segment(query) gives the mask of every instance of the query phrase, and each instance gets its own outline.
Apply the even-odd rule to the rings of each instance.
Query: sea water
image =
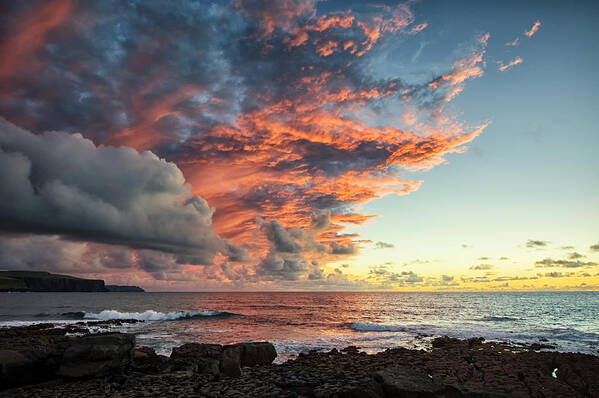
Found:
[[[434,337],[444,335],[461,338],[480,337],[490,340],[524,343],[542,342],[556,345],[556,350],[599,354],[599,292],[525,292],[445,293],[296,292],[230,293],[147,293],[0,293],[0,327],[44,322],[69,323],[84,320],[135,319],[145,321],[112,328],[136,334],[138,345],[152,346],[159,353],[168,355],[173,347],[189,342],[216,343],[225,344],[246,341],[273,341],[281,362],[307,350],[340,348],[353,344],[370,353],[393,347],[427,348]]]

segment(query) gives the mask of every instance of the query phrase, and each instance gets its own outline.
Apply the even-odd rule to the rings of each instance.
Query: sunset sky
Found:
[[[0,269],[42,270],[141,286],[149,290],[599,290],[599,41],[599,2],[360,1],[277,0],[191,1],[8,1],[0,12]]]

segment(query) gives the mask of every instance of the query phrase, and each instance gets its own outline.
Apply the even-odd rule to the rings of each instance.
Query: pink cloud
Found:
[[[533,25],[530,30],[526,31],[525,30],[525,35],[529,38],[531,38],[539,29],[541,25],[541,23],[540,21],[536,21]]]
[[[500,60],[499,65],[500,65],[498,69],[499,71],[503,72],[509,69],[510,69],[516,65],[523,63],[523,59],[520,57],[516,57],[515,59],[511,61],[507,64],[503,65],[503,64]]]

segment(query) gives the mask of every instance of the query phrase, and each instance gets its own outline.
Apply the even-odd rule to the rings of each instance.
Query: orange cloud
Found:
[[[499,63],[500,66],[498,68],[499,71],[503,72],[511,68],[516,65],[523,63],[523,59],[520,57],[516,57],[515,59],[504,65],[500,62]]]
[[[172,161],[182,170],[195,195],[203,197],[214,210],[212,222],[217,234],[247,248],[254,270],[287,267],[291,270],[285,277],[298,277],[298,270],[320,272],[309,264],[321,264],[356,254],[364,242],[358,234],[344,234],[347,225],[361,225],[376,216],[360,212],[360,205],[388,194],[405,195],[418,189],[423,181],[408,179],[407,172],[428,170],[444,162],[448,153],[461,153],[488,125],[467,126],[443,108],[464,89],[465,82],[483,75],[488,34],[481,36],[469,53],[455,61],[448,72],[424,83],[408,83],[397,77],[380,80],[359,69],[357,57],[363,57],[386,36],[396,32],[414,35],[427,27],[426,22],[414,26],[415,17],[408,5],[378,7],[381,13],[352,14],[351,10],[317,16],[313,1],[305,0],[267,3],[239,0],[229,34],[238,46],[208,50],[196,44],[197,36],[185,36],[196,25],[187,27],[173,37],[170,32],[135,47],[118,70],[100,68],[108,79],[92,79],[79,87],[87,88],[85,94],[97,101],[96,114],[89,117],[97,141],[114,146],[127,146],[142,150],[151,150]],[[265,234],[266,224],[273,225],[299,243],[302,252],[282,255],[273,251],[273,243]],[[67,7],[39,29],[46,36],[55,22],[68,16]],[[251,275],[236,266],[224,267],[222,276]],[[400,106],[395,115],[386,115],[379,110],[388,104]],[[326,215],[329,220],[317,229],[313,225],[314,217]],[[91,69],[82,62],[72,69],[73,76],[84,75],[75,69]],[[237,28],[239,15],[248,23],[240,32]],[[176,51],[168,51],[174,43],[183,43]],[[103,124],[104,113],[109,113],[110,124]],[[43,41],[27,47],[35,51]],[[154,34],[146,30],[139,37]],[[72,4],[65,1],[53,4]]]
[[[147,150],[157,146],[169,139],[164,130],[158,127],[157,123],[166,116],[178,114],[177,105],[190,98],[202,90],[194,85],[185,85],[162,98],[154,100],[148,100],[144,97],[144,93],[134,95],[131,99],[131,101],[136,112],[137,119],[133,125],[123,130],[112,135],[106,144],[120,146],[124,145],[134,147],[140,150]],[[214,101],[218,104],[218,100]]]
[[[288,32],[292,31],[298,24],[298,20],[303,17],[310,17],[315,15],[314,0],[281,0],[274,2],[270,2],[264,7],[253,7],[250,0],[237,0],[235,5],[241,14],[248,14],[259,22],[259,27],[261,38],[268,38],[274,33],[276,29],[281,29]]]
[[[278,220],[284,225],[306,227],[312,214],[320,205],[335,209],[329,227],[318,236],[319,241],[334,241],[347,247],[356,237],[340,235],[344,223],[360,224],[373,217],[341,210],[389,194],[407,194],[419,188],[421,181],[410,181],[402,178],[398,167],[411,170],[428,169],[442,162],[444,154],[462,151],[463,145],[471,141],[484,130],[486,124],[468,131],[451,118],[439,116],[435,125],[421,126],[423,135],[390,127],[369,127],[355,117],[342,116],[341,111],[348,103],[389,95],[384,87],[356,91],[348,88],[331,93],[328,85],[333,75],[326,74],[301,78],[297,84],[305,89],[306,94],[284,100],[240,116],[234,126],[218,125],[200,139],[186,143],[188,155],[177,162],[196,192],[216,207],[214,223],[219,234],[240,244],[245,241],[262,248],[257,252],[265,254],[265,243],[256,232],[255,216]],[[332,168],[341,167],[346,168],[331,175]],[[209,144],[207,137],[213,137],[219,142]],[[365,166],[362,159],[373,159]]]
[[[45,43],[50,32],[65,21],[70,15],[74,7],[74,0],[55,0],[46,2],[43,7],[32,12],[24,17],[17,28],[15,33],[11,35],[7,35],[0,45],[0,53],[3,54],[0,60],[0,78],[3,79],[15,74],[24,66],[31,66],[32,61],[31,56]]]
[[[334,13],[330,15],[322,15],[316,21],[291,29],[292,35],[284,39],[283,43],[287,44],[289,48],[301,46],[307,43],[311,32],[320,33],[335,29],[351,29],[355,27],[362,31],[364,38],[359,44],[363,47],[358,51],[358,44],[353,40],[346,41],[341,47],[339,41],[328,39],[324,45],[317,45],[316,52],[322,56],[328,56],[334,53],[338,48],[342,48],[359,57],[370,51],[385,33],[392,33],[403,30],[413,23],[415,18],[408,5],[402,4],[395,7],[385,6],[379,7],[385,15],[372,17],[368,20],[359,20],[351,14],[351,10],[341,13]],[[427,27],[428,23],[421,23],[405,33],[412,34],[419,33]],[[272,33],[273,29],[265,29]],[[272,26],[277,25],[273,22]]]
[[[540,21],[536,21],[530,29],[531,30],[525,31],[525,35],[529,38],[530,38],[540,29],[541,23]]]
[[[325,43],[319,47],[318,46],[317,52],[319,55],[325,57],[330,55],[334,53],[336,48],[340,45],[336,42],[330,40]]]
[[[469,56],[458,60],[453,64],[451,72],[440,76],[429,83],[429,86],[436,90],[446,88],[445,101],[449,102],[463,90],[463,83],[467,80],[480,77],[484,74],[483,68],[485,64],[484,60],[484,56],[486,52],[487,43],[490,37],[488,32],[477,39],[477,46],[474,48]]]

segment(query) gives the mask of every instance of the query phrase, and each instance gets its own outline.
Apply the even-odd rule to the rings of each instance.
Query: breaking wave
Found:
[[[115,310],[104,310],[98,313],[86,312],[84,316],[85,319],[107,320],[118,319],[133,319],[141,321],[167,321],[182,320],[197,319],[215,317],[225,317],[237,315],[229,312],[209,311],[192,311],[158,312],[153,310],[149,310],[142,312],[122,312]]]

